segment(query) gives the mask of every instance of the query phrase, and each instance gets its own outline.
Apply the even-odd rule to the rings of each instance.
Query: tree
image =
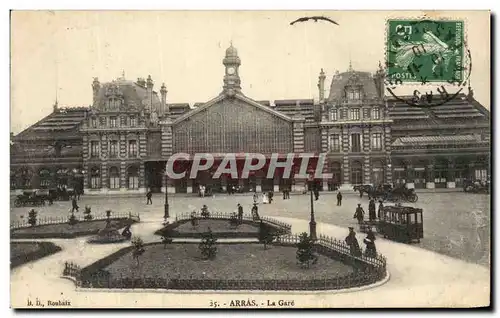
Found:
[[[239,226],[240,224],[237,214],[233,212],[230,217],[229,223],[232,228],[235,228]]]
[[[29,212],[28,218],[28,222],[31,226],[35,226],[37,223],[37,212],[33,209],[32,208]]]
[[[136,261],[137,262],[137,266],[139,266],[139,258],[145,251],[144,247],[144,243],[141,237],[137,236],[133,237],[135,238],[132,238],[131,242],[134,247],[133,254],[132,252],[133,257]]]
[[[315,264],[317,261],[317,257],[314,252],[314,242],[308,234],[304,232],[300,236],[300,240],[297,246],[298,249],[296,255],[297,261],[302,265],[300,266],[309,268],[311,264]]]
[[[259,236],[258,238],[260,243],[264,244],[264,249],[267,249],[267,245],[271,243],[275,238],[275,237],[274,233],[271,232],[269,227],[261,220],[259,226]]]
[[[214,236],[210,228],[208,228],[208,232],[204,233],[203,234],[202,240],[200,244],[199,243],[199,248],[203,257],[206,259],[214,259],[216,255],[217,251],[217,248],[216,243],[217,239]]]
[[[76,218],[74,214],[74,212],[72,212],[69,218],[68,222],[70,225],[74,225],[78,223],[78,220]]]
[[[161,240],[164,245],[165,250],[167,245],[167,244],[171,244],[173,241],[172,237],[171,239],[172,233],[173,232],[172,229],[170,227],[166,227],[162,232]]]
[[[89,221],[93,219],[93,216],[91,214],[91,207],[87,206],[85,206],[84,215],[84,220]]]

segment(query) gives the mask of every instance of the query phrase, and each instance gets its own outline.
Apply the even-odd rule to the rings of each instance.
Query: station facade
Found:
[[[273,176],[267,179],[267,169],[272,152],[285,158],[288,153],[313,153],[317,156],[310,161],[310,169],[314,169],[319,153],[327,153],[323,172],[333,174],[330,180],[314,180],[321,189],[330,190],[337,186],[350,189],[357,184],[403,183],[416,188],[460,187],[464,179],[487,179],[490,172],[490,113],[473,98],[472,91],[467,95],[461,94],[445,105],[432,109],[415,108],[384,96],[384,70],[380,68],[374,73],[356,71],[350,65],[346,72],[337,72],[333,75],[328,96],[325,88],[326,76],[322,69],[318,79],[319,99],[257,101],[242,93],[240,71],[241,61],[235,48],[231,44],[223,59],[224,71],[222,91],[208,102],[191,105],[167,103],[167,88],[164,84],[155,92],[152,77],[130,81],[123,76],[107,83],[100,83],[96,77],[92,83],[93,101],[91,107],[63,108],[54,105],[53,113],[11,139],[11,189],[54,187],[63,184],[70,188],[81,187],[88,194],[145,192],[149,188],[157,192],[164,191],[186,193],[196,192],[199,185],[209,186],[215,191],[224,191],[228,185],[237,185],[247,191],[278,191],[284,187],[298,191],[303,189],[307,181],[283,177],[283,171],[278,168]],[[165,178],[165,165],[170,155],[181,153],[211,153],[215,159],[215,166],[192,179],[169,180]],[[266,165],[247,179],[235,178],[224,174],[215,180],[212,176],[225,153],[258,153],[266,155]],[[189,170],[192,160],[176,161],[176,170]],[[239,170],[243,168],[244,155],[237,160]],[[301,160],[295,160],[292,171],[297,172]]]

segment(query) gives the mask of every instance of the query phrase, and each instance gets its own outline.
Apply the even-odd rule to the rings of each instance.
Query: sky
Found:
[[[193,103],[209,101],[221,92],[224,69],[222,62],[225,51],[232,41],[241,59],[240,73],[243,94],[255,100],[300,99],[318,98],[317,82],[321,67],[326,72],[326,95],[334,73],[347,71],[351,60],[354,70],[375,72],[379,62],[385,60],[385,24],[387,18],[423,16],[424,12],[384,11],[331,11],[325,12],[277,11],[14,11],[11,16],[11,132],[18,133],[51,113],[55,99],[63,107],[88,106],[93,102],[91,85],[94,77],[98,77],[102,84],[124,75],[131,80],[150,75],[155,83],[154,89],[158,91],[163,82],[168,87],[167,103]],[[488,11],[450,12],[433,12],[431,17],[465,19],[466,37],[472,54],[473,68],[471,83],[476,99],[489,110],[490,104],[490,17]],[[325,22],[288,24],[293,20],[306,15],[325,15],[338,22],[338,26]]]

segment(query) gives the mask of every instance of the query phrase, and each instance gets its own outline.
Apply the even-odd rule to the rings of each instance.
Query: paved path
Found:
[[[63,251],[11,270],[11,302],[14,307],[25,307],[29,298],[33,302],[37,297],[46,306],[47,300],[70,300],[72,307],[91,307],[95,308],[112,306],[121,307],[208,307],[211,300],[229,304],[230,300],[254,298],[259,304],[271,300],[294,300],[296,307],[392,307],[439,306],[456,307],[483,306],[489,304],[489,280],[490,272],[487,267],[469,263],[414,246],[396,243],[385,239],[377,239],[377,250],[387,257],[390,280],[382,286],[361,291],[344,293],[322,292],[265,292],[228,292],[216,294],[209,292],[192,292],[178,293],[168,292],[118,291],[112,292],[76,290],[74,282],[60,278],[65,261],[72,261],[84,267],[117,250],[130,244],[126,242],[112,245],[96,245],[86,244],[86,237],[70,240],[56,239],[48,240],[62,247]],[[151,233],[161,227],[161,219],[145,217],[141,223],[132,226],[133,235],[139,235],[147,242],[160,240]],[[317,228],[319,233],[343,239],[347,232],[347,228],[319,222]],[[291,224],[293,233],[308,231],[308,221],[294,218],[276,217],[278,219]],[[358,234],[360,242],[363,237]]]

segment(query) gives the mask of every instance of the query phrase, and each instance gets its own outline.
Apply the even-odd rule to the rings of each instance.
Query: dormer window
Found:
[[[333,121],[337,121],[338,119],[338,113],[337,109],[332,109],[330,112],[330,120]]]
[[[348,93],[348,99],[351,100],[360,100],[361,98],[361,94],[359,90],[349,90]]]
[[[359,120],[360,118],[360,109],[358,108],[354,108],[350,110],[350,118],[348,119],[353,120]]]
[[[112,128],[116,128],[117,126],[117,118],[115,117],[110,117],[110,127]]]
[[[92,117],[91,120],[91,127],[93,128],[97,128],[97,119],[94,117]]]
[[[376,108],[373,108],[373,119],[377,120],[380,119],[380,109],[378,107],[374,107]]]
[[[120,99],[111,97],[107,101],[107,108],[110,109],[119,109],[121,107],[122,101]]]

